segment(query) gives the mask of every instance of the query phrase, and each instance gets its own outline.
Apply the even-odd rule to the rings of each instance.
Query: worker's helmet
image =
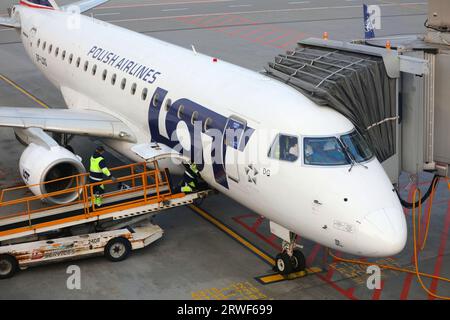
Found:
[[[99,146],[96,148],[96,152],[101,153],[103,153],[105,150],[103,146]]]

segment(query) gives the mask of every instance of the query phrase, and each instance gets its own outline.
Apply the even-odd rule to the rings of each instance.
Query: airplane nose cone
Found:
[[[366,252],[368,256],[385,257],[395,255],[401,252],[405,247],[407,239],[407,227],[405,218],[403,212],[400,208],[389,208],[387,209],[382,209],[368,214],[364,219],[367,226],[366,231],[369,238],[364,251]]]

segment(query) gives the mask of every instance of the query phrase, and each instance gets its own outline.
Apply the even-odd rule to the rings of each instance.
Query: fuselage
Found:
[[[25,48],[33,62],[61,92],[69,108],[90,109],[106,112],[120,119],[132,129],[137,139],[136,144],[162,143],[186,153],[195,163],[201,163],[201,177],[213,187],[247,207],[295,233],[331,248],[363,256],[390,256],[402,250],[406,241],[406,224],[402,208],[389,180],[377,159],[372,157],[363,161],[364,166],[345,163],[322,165],[310,161],[305,138],[317,139],[334,137],[340,145],[339,138],[354,131],[353,124],[334,110],[319,106],[291,87],[260,74],[141,34],[88,17],[52,10],[35,9],[19,6],[22,27],[21,36]],[[110,141],[111,146],[134,161],[142,161],[131,149],[132,144]],[[296,141],[296,157],[284,159],[282,142]],[[227,128],[242,128],[242,135],[227,140]]]

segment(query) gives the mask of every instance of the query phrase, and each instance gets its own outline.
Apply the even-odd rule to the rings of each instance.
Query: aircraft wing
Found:
[[[110,0],[83,0],[74,3],[63,6],[61,8],[62,11],[67,11],[70,7],[75,6],[76,6],[80,9],[80,13],[82,13],[94,8],[105,3],[109,1]]]
[[[118,119],[106,113],[92,110],[54,109],[21,108],[11,107],[0,107],[0,127],[7,127],[23,129],[32,128],[38,128],[52,132],[65,133],[103,138],[115,139],[123,141],[136,142],[135,136],[132,131],[128,126]]]

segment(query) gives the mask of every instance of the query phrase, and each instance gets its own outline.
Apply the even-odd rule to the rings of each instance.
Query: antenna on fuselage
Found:
[[[198,53],[194,45],[192,44],[191,46],[194,53],[197,55]]]

